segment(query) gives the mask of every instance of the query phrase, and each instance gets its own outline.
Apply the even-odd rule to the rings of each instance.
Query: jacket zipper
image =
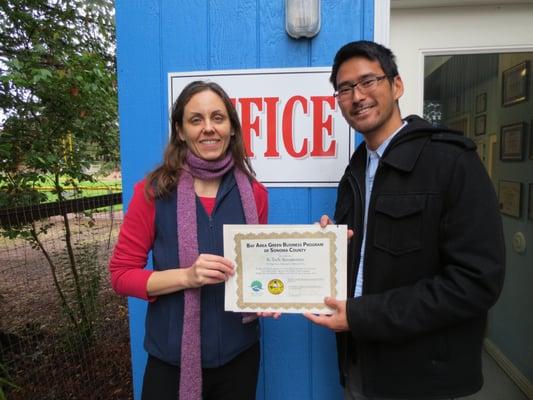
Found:
[[[357,211],[361,214],[361,207],[364,203],[361,188],[359,183],[355,176],[350,173],[348,181],[352,190],[354,198],[358,195],[359,199],[359,206]],[[356,211],[353,214],[353,226],[356,228],[361,228],[364,224],[364,216],[363,218],[361,226],[358,224]],[[350,284],[351,290],[353,284],[353,289],[355,292],[355,284],[354,280],[356,279],[355,271],[356,273],[356,267],[358,270],[358,265],[353,264],[353,268],[354,274],[354,278]],[[359,256],[362,248],[358,246],[359,250]],[[356,250],[357,252],[357,247]]]
[[[360,216],[364,205],[364,201],[360,184],[356,177],[350,172],[350,179],[349,177],[350,186],[353,192],[354,200],[358,193],[359,200],[359,204],[358,211]],[[362,382],[360,383],[364,386],[364,369],[362,359],[362,355],[358,347],[355,343],[355,349],[357,360],[359,366],[361,377]],[[365,221],[364,220],[364,214],[362,220],[362,224],[358,227],[357,220],[357,216],[354,211],[354,227],[364,228]],[[359,268],[359,263],[353,267],[354,271],[354,276],[352,280],[351,285],[353,285],[353,292],[355,292],[355,281],[357,277],[354,270]],[[360,257],[362,242],[362,238],[361,241],[361,246],[358,247]],[[364,283],[365,281],[363,276],[363,294],[364,292]],[[367,253],[365,248],[365,257]],[[346,342],[345,346],[348,346],[348,343]]]

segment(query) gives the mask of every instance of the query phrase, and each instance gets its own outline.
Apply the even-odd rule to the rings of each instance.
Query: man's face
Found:
[[[358,84],[348,96],[338,97],[339,106],[344,117],[351,127],[362,133],[367,141],[373,137],[380,142],[398,128],[401,123],[401,117],[396,102],[403,93],[403,84],[399,76],[395,77],[392,83],[387,78],[381,79],[370,84],[366,84],[368,79],[383,77],[385,74],[378,61],[371,61],[362,57],[354,57],[341,64],[336,77],[337,89],[348,88],[355,83],[364,82],[364,84]]]

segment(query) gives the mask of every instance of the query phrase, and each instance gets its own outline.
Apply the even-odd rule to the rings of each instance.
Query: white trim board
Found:
[[[390,0],[374,0],[374,41],[388,47],[390,46]]]

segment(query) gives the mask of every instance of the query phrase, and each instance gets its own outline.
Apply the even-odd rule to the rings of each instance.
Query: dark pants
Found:
[[[362,393],[361,372],[360,368],[358,363],[352,363],[349,368],[345,377],[344,400],[395,400],[390,398],[376,397],[367,397]],[[449,400],[454,400],[453,398]]]
[[[259,342],[251,347],[223,366],[216,368],[206,368],[202,370],[202,396],[204,400],[232,400],[236,399],[249,400],[255,399],[259,366],[260,352]],[[178,400],[180,368],[162,361],[149,355],[145,371],[142,392],[142,400]]]

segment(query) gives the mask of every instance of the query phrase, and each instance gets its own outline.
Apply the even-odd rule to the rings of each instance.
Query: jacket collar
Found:
[[[438,133],[447,132],[459,134],[444,127],[433,126],[427,121],[415,115],[409,115],[405,119],[408,123],[393,139],[381,160],[382,162],[402,171],[412,171],[425,145],[432,135]]]
[[[394,137],[380,159],[380,163],[386,164],[396,169],[407,172],[412,171],[427,141],[430,140],[432,134],[436,132],[442,132],[443,128],[434,127],[426,121],[415,115],[410,115],[404,119],[408,124],[403,127]],[[364,177],[367,153],[364,141],[358,147],[352,156],[348,169],[352,177],[360,182],[364,182]]]
[[[380,159],[380,163],[387,164],[399,170],[409,172],[413,169],[419,156],[423,149],[425,144],[431,138],[427,133],[407,133],[407,135],[400,131],[385,151]],[[349,168],[352,176],[357,179],[364,181],[367,152],[366,147],[363,141],[354,153],[350,162]]]
[[[220,203],[225,196],[236,186],[236,181],[234,176],[233,169],[232,169],[226,173],[223,177],[218,190],[216,198],[216,204]]]
[[[365,186],[361,184],[365,181],[365,179],[367,156],[366,144],[363,141],[358,147],[352,156],[351,160],[348,168],[352,177],[354,177],[363,188]]]
[[[398,135],[397,140],[393,140],[381,159],[382,163],[387,164],[399,170],[407,172],[412,171],[426,143],[431,137],[426,133],[421,134],[415,133],[402,134],[402,131]]]

